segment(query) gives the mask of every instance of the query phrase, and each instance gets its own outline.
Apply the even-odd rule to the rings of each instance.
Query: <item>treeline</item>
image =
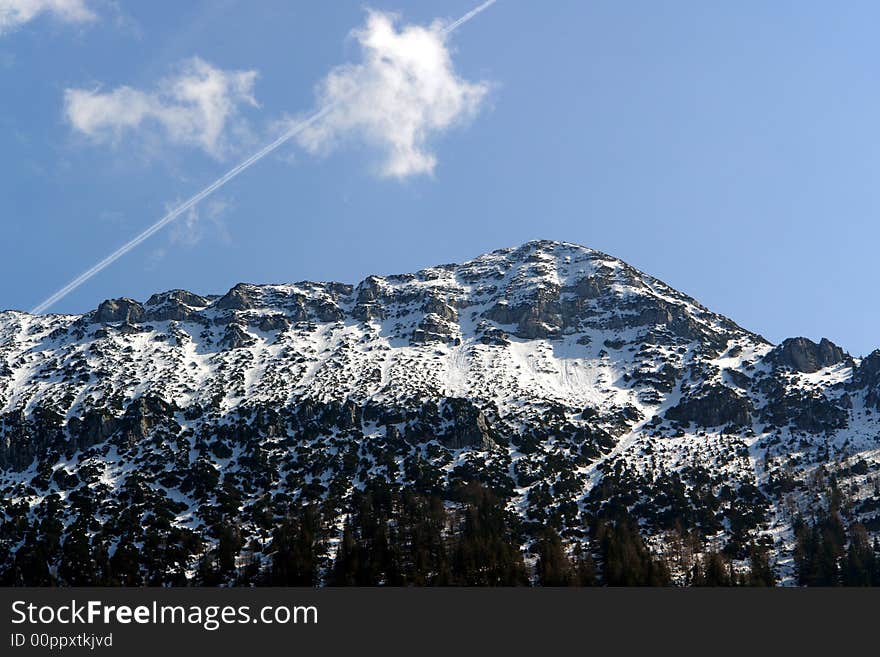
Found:
[[[685,584],[692,587],[731,587],[736,586],[759,587],[771,587],[776,585],[776,578],[771,567],[766,549],[753,545],[750,548],[749,568],[745,569],[735,569],[732,562],[722,552],[710,551],[694,560],[694,564],[687,573]]]
[[[448,504],[438,496],[422,494],[409,489],[400,490],[378,480],[354,493],[340,538],[332,541],[337,529],[321,519],[319,506],[294,509],[274,532],[270,565],[257,583],[268,585],[315,586],[321,584],[332,586],[447,586],[451,585],[494,586],[528,585],[529,579],[523,554],[519,547],[517,522],[490,489],[475,482],[453,491],[454,504]]]
[[[376,480],[346,498],[330,497],[304,505],[289,499],[265,497],[265,503],[241,509],[233,497],[199,509],[205,525],[196,529],[177,526],[173,519],[180,510],[148,497],[148,489],[134,483],[123,488],[117,512],[102,520],[89,497],[74,499],[74,519],[63,516],[61,501],[52,495],[31,512],[24,505],[7,503],[0,527],[0,585],[96,585],[163,586],[211,585],[378,586],[668,586],[674,582],[667,559],[649,549],[625,504],[610,504],[588,519],[582,534],[561,536],[551,525],[524,524],[492,487],[473,481],[440,491],[419,490]],[[880,586],[880,545],[861,524],[846,526],[834,502],[829,510],[809,520],[801,518],[795,522],[797,583],[807,586]],[[776,584],[767,545],[748,544],[745,569],[742,558],[725,551],[701,553],[694,538],[693,555],[675,560],[676,583],[691,586],[772,586]]]
[[[110,518],[101,519],[90,496],[76,499],[74,521],[63,515],[63,505],[55,495],[31,512],[23,505],[6,505],[6,519],[0,522],[0,584],[18,586],[158,586],[217,585],[372,586],[518,586],[669,585],[669,569],[647,549],[634,521],[626,518],[600,519],[591,542],[576,541],[574,550],[551,526],[524,527],[493,489],[474,480],[437,493],[402,488],[377,479],[342,502],[336,497],[305,505],[290,500],[281,507],[273,500],[240,511],[233,500],[200,509],[205,526],[194,529],[174,525],[174,515],[181,510],[149,496],[149,489],[133,480],[121,490],[118,510]]]
[[[331,586],[424,585],[512,586],[528,584],[528,578],[524,560],[516,539],[517,528],[514,519],[505,511],[501,502],[490,489],[474,483],[455,491],[454,496],[462,508],[450,509],[438,496],[425,496],[412,491],[397,492],[381,482],[354,496],[353,512],[344,526],[342,538],[325,582]]]
[[[649,551],[634,520],[619,506],[597,519],[592,538],[569,549],[555,529],[547,526],[532,531],[530,559],[533,563],[531,578],[521,548],[526,531],[492,490],[474,482],[455,490],[452,505],[435,495],[426,495],[407,489],[400,492],[379,481],[356,493],[333,558],[329,560],[330,544],[316,505],[298,510],[276,529],[270,566],[258,583],[272,585],[389,586],[516,586],[533,584],[544,586],[668,586],[674,583],[666,559]],[[749,567],[735,569],[731,560],[722,553],[710,552],[695,560],[684,581],[687,586],[774,586],[775,580],[766,549],[751,545]]]
[[[476,482],[457,487],[448,503],[438,496],[391,488],[383,482],[375,482],[353,496],[350,512],[332,560],[327,557],[330,546],[326,532],[322,534],[319,510],[315,506],[295,511],[274,533],[271,566],[259,583],[272,585],[389,586],[523,586],[527,585],[558,586],[629,585],[634,586],[668,585],[671,580],[666,563],[650,554],[633,521],[603,522],[598,526],[595,539],[588,548],[580,544],[571,552],[555,530],[546,526],[537,531],[529,556],[521,551],[525,529],[492,490]],[[526,556],[533,561],[533,577],[526,563]],[[322,574],[321,562],[328,564]]]
[[[872,541],[865,527],[857,522],[845,527],[837,506],[833,501],[829,509],[808,521],[800,516],[794,523],[796,545],[794,557],[798,583],[804,586],[856,586],[880,586],[880,542],[876,538]]]

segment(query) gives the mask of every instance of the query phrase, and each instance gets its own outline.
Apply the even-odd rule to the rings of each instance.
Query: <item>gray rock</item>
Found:
[[[208,306],[211,302],[208,298],[200,296],[184,290],[173,290],[151,296],[147,302],[145,320],[150,321],[199,321],[199,310]]]
[[[458,322],[458,313],[456,309],[441,299],[433,297],[429,297],[422,306],[422,312],[427,315],[432,314],[437,316],[444,320],[451,322]]]
[[[260,330],[265,332],[282,331],[286,330],[291,326],[291,321],[286,316],[274,314],[276,315],[268,315],[261,317],[257,325]]]
[[[256,342],[255,338],[246,332],[243,328],[236,324],[229,324],[227,327],[223,337],[220,342],[220,346],[225,349],[235,349],[247,347],[252,345]]]
[[[120,445],[127,447],[133,447],[148,436],[153,428],[170,420],[173,416],[175,407],[154,394],[147,394],[132,401],[127,408],[125,413],[118,423],[118,430],[117,437]]]
[[[123,322],[134,324],[141,322],[144,318],[144,309],[142,305],[136,301],[128,298],[121,298],[117,299],[106,300],[102,302],[92,316],[92,323],[102,323]]]
[[[68,431],[75,441],[78,449],[86,449],[107,440],[117,429],[119,422],[107,409],[91,409],[84,414],[82,418],[71,418],[68,422]]]
[[[142,329],[138,326],[126,321],[119,325],[118,330],[119,333],[125,335],[132,335],[137,334],[142,332]]]
[[[452,325],[438,315],[430,314],[423,317],[417,328],[412,334],[411,342],[415,344],[424,344],[446,342],[450,340],[453,335],[454,330]]]
[[[484,317],[503,325],[517,325],[515,336],[525,339],[551,339],[559,336],[565,324],[562,307],[559,301],[559,289],[544,288],[534,293],[531,299],[515,306],[500,302],[485,312]]]
[[[145,304],[147,306],[159,306],[171,302],[179,304],[183,304],[195,308],[203,308],[209,305],[210,301],[209,299],[182,289],[177,289],[152,295]]]
[[[486,417],[471,401],[463,398],[446,398],[441,405],[443,419],[451,423],[451,427],[439,438],[444,445],[453,449],[461,449],[474,448],[486,451],[495,445]]]
[[[863,359],[854,373],[850,388],[851,390],[866,389],[866,404],[870,407],[880,410],[880,349],[874,351],[868,356]]]
[[[751,408],[748,400],[726,386],[710,385],[699,391],[697,395],[683,399],[675,406],[667,410],[666,418],[684,423],[692,423],[701,427],[715,427],[727,425],[744,426],[751,422]]]
[[[223,310],[245,310],[257,307],[259,304],[260,293],[257,287],[249,284],[239,283],[228,291],[224,296],[217,300],[214,304],[215,308]]]
[[[343,312],[335,303],[324,300],[320,300],[311,306],[317,320],[323,322],[328,322],[341,321],[345,316]]]
[[[603,285],[605,282],[600,277],[594,276],[588,276],[578,281],[572,288],[573,293],[582,299],[595,299],[600,297],[603,293]]]
[[[824,337],[818,344],[805,337],[796,337],[785,340],[768,354],[766,358],[772,363],[789,367],[796,371],[804,373],[812,373],[824,368],[846,361],[849,357],[844,350]]]
[[[385,309],[382,300],[380,278],[375,276],[369,276],[357,287],[357,295],[355,305],[351,313],[354,318],[363,321],[367,321],[375,319],[381,320],[386,317]]]

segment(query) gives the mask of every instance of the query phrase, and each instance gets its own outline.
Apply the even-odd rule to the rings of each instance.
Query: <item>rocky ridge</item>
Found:
[[[9,569],[49,514],[64,526],[75,524],[88,497],[86,537],[105,540],[111,553],[120,537],[115,527],[123,500],[135,499],[140,523],[162,516],[163,525],[194,537],[199,546],[217,545],[217,522],[232,513],[256,563],[271,553],[272,503],[323,503],[336,510],[342,523],[345,499],[372,479],[441,492],[473,479],[494,489],[518,522],[523,552],[530,554],[538,528],[552,526],[570,546],[588,544],[595,522],[611,507],[626,509],[655,553],[670,555],[686,536],[696,552],[723,549],[735,565],[748,559],[750,546],[765,546],[780,581],[793,581],[796,523],[833,504],[846,519],[880,535],[880,351],[856,359],[829,341],[794,337],[775,346],[678,291],[608,255],[573,244],[538,241],[481,256],[462,265],[441,265],[410,274],[368,277],[358,285],[305,282],[288,285],[237,285],[222,296],[201,296],[180,289],[154,295],[144,303],[126,298],[105,301],[85,316],[0,313],[0,479],[5,511],[0,534]],[[180,568],[192,576],[197,550],[181,558]]]

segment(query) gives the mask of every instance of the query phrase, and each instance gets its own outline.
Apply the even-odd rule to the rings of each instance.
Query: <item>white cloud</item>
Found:
[[[94,20],[98,17],[88,6],[86,0],[0,0],[0,34],[11,31],[43,14],[48,14],[61,21],[73,23],[81,23]]]
[[[352,33],[362,48],[363,60],[360,64],[340,66],[332,71],[318,87],[319,106],[328,110],[321,121],[303,131],[297,139],[310,152],[326,152],[348,137],[354,137],[385,152],[380,175],[401,178],[415,174],[433,173],[437,158],[429,149],[429,138],[475,115],[489,92],[485,82],[472,83],[459,78],[454,71],[443,23],[436,22],[429,27],[407,25],[398,30],[393,15],[371,11],[364,27]]]
[[[178,75],[163,80],[155,91],[144,91],[124,85],[106,93],[84,89],[66,89],[64,96],[65,116],[74,129],[97,141],[118,143],[126,133],[143,130],[152,131],[159,127],[171,142],[198,147],[215,157],[220,158],[227,152],[229,145],[229,134],[243,131],[243,124],[239,121],[241,105],[258,106],[252,92],[257,75],[256,71],[223,71],[198,58],[193,58],[183,64]]]

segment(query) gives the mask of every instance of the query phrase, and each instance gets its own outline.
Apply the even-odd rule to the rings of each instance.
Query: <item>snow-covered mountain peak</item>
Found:
[[[192,528],[209,521],[214,492],[186,484],[189,468],[220,473],[240,482],[238,511],[247,516],[259,496],[333,500],[377,477],[405,486],[427,476],[439,491],[472,477],[492,483],[527,527],[550,523],[571,541],[586,535],[583,526],[610,504],[624,504],[661,548],[663,532],[674,531],[666,513],[680,504],[703,541],[728,542],[739,555],[749,540],[770,540],[784,572],[796,513],[806,513],[822,501],[807,494],[788,495],[833,466],[853,490],[852,520],[880,522],[868,500],[880,452],[880,351],[857,361],[831,342],[794,338],[775,346],[654,278],[609,255],[574,244],[542,240],[487,253],[464,263],[432,266],[413,273],[368,277],[356,285],[326,281],[263,285],[240,283],[223,294],[205,295],[178,289],[154,294],[146,300],[108,299],[83,316],[0,313],[0,487],[6,500],[39,508],[47,498],[74,499],[79,485],[95,492],[110,515],[118,488],[136,468],[151,496],[172,496],[183,505],[171,523]],[[251,518],[241,530],[252,536],[260,522]]]

